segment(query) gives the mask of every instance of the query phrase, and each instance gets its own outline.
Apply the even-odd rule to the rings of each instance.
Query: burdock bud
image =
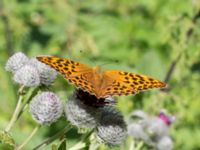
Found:
[[[98,125],[96,128],[96,138],[98,142],[113,146],[121,144],[126,137],[127,133],[126,125],[123,119],[123,118],[122,114],[117,111],[112,107],[106,107],[104,108],[103,108],[101,117]]]
[[[128,134],[133,137],[135,138],[133,139],[142,140],[146,142],[144,143],[150,143],[148,144],[152,143],[150,138],[148,134],[146,133],[145,133],[143,125],[140,123],[132,123],[128,125]]]
[[[10,72],[14,73],[28,62],[28,60],[29,60],[27,56],[21,52],[18,52],[16,53],[9,58],[6,64],[5,69]]]
[[[40,76],[40,83],[48,86],[49,85],[53,82],[57,75],[57,72],[49,66],[43,63],[39,62],[36,58],[32,58],[28,63],[28,64],[33,66],[37,69]]]
[[[97,123],[99,116],[99,109],[95,107],[89,106],[83,103],[82,100],[79,99],[79,97],[77,97],[77,92],[75,92],[69,99],[66,104],[65,109],[65,115],[67,119],[71,122],[71,124],[79,128],[94,128],[97,124]]]
[[[135,121],[139,121],[139,122],[147,119],[148,117],[148,116],[144,111],[140,110],[136,110],[132,112],[131,112],[129,116],[129,121],[130,123],[134,121],[135,123]]]
[[[31,113],[34,120],[40,124],[45,125],[49,125],[52,123],[57,121],[61,116],[63,112],[63,108],[62,103],[59,99],[54,93],[50,92],[42,92],[34,97],[31,101],[29,106],[30,110],[30,114]]]
[[[163,137],[158,141],[157,146],[156,146],[158,150],[172,150],[173,148],[173,143],[170,137],[166,136]]]
[[[26,65],[24,66],[15,72],[13,79],[15,82],[28,87],[38,86],[40,83],[40,79],[39,74],[36,68],[33,67],[29,65]]]

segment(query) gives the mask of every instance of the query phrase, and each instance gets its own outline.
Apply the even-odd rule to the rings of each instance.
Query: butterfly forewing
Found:
[[[91,79],[93,74],[93,70],[92,68],[88,66],[68,59],[64,59],[56,57],[46,56],[38,56],[40,57],[36,57],[39,61],[47,65],[48,65],[63,75],[69,82],[73,84],[77,87],[92,94],[94,94],[94,91],[93,86],[89,79]]]
[[[118,71],[105,71],[103,75],[103,76],[106,81],[108,81],[102,89],[101,96],[104,97],[116,95],[124,95],[135,94],[141,91],[154,88],[162,88],[166,86],[166,84],[160,81],[144,75],[141,75],[133,73]]]
[[[42,57],[36,57],[39,61],[48,65],[57,71],[66,76],[69,77],[75,76],[77,74],[81,74],[79,73],[90,71],[92,70],[89,66],[82,64],[73,61],[68,59],[64,59],[56,57],[44,56],[40,56]]]

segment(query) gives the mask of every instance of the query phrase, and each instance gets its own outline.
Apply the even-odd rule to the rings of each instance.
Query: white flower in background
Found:
[[[158,117],[152,117],[154,118],[150,118],[146,120],[146,130],[145,128],[146,132],[150,135],[148,136],[154,137],[155,137],[155,136],[159,138],[159,137],[163,136],[168,135],[168,125],[164,124],[166,123],[164,122]]]
[[[138,123],[133,123],[129,124],[127,129],[128,131],[128,135],[132,136],[135,138],[133,139],[139,140],[143,140],[144,142],[149,144],[152,145],[152,143],[151,139],[147,133],[145,132],[144,127],[142,124]]]
[[[132,112],[131,112],[129,116],[129,122],[136,121],[146,120],[148,117],[148,116],[144,111],[140,110],[136,110]]]
[[[159,150],[171,150],[173,145],[173,143],[171,139],[168,135],[169,133],[168,129],[170,124],[174,121],[174,117],[168,116],[163,112],[160,113],[159,116],[153,117],[147,115],[141,111],[136,110],[138,111],[134,112],[133,111],[130,115],[128,123],[128,134],[138,140],[143,140],[146,144],[150,146],[155,147]],[[169,149],[166,149],[167,146],[165,145],[169,145]]]
[[[165,136],[161,138],[158,142],[156,146],[157,149],[160,150],[172,150],[173,148],[173,143],[172,139],[168,136]]]

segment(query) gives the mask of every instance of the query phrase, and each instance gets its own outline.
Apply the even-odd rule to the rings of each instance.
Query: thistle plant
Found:
[[[12,73],[13,77],[13,81],[19,85],[20,87],[18,92],[19,98],[14,112],[9,123],[5,129],[5,131],[1,133],[1,137],[4,137],[2,141],[8,144],[18,150],[22,149],[31,139],[38,129],[39,129],[40,125],[49,125],[54,122],[55,122],[60,118],[63,113],[63,108],[62,103],[59,99],[54,93],[50,92],[42,92],[40,87],[44,85],[50,85],[56,77],[57,73],[52,69],[42,64],[35,59],[34,58],[30,59],[24,54],[19,52],[9,58],[5,66],[6,70]],[[38,124],[30,135],[23,143],[19,145],[15,143],[13,138],[10,135],[10,131],[13,126],[16,122],[22,115],[25,110],[28,104],[30,108],[30,112],[33,118]]]
[[[98,99],[93,95],[80,89],[76,89],[72,95],[64,103],[55,92],[49,91],[49,87],[57,77],[57,72],[48,66],[40,62],[34,58],[28,58],[24,53],[17,53],[10,57],[5,66],[6,70],[12,73],[12,78],[14,82],[20,86],[19,91],[19,98],[13,115],[9,123],[4,132],[1,133],[0,137],[5,137],[3,141],[18,150],[23,149],[26,145],[39,130],[42,125],[48,127],[62,119],[66,122],[65,127],[33,148],[34,150],[42,148],[56,140],[64,137],[73,127],[81,131],[82,129],[82,139],[68,150],[74,150],[83,149],[89,147],[89,149],[97,149],[102,145],[110,147],[122,145],[125,141],[128,134],[134,137],[136,141],[142,140],[149,145],[155,147],[160,150],[165,150],[168,146],[172,150],[173,143],[171,139],[168,135],[168,127],[171,122],[163,113],[156,117],[149,117],[144,111],[137,110],[131,113],[130,116],[134,121],[129,121],[126,123],[122,114],[115,107],[115,100],[111,97]],[[20,144],[13,142],[15,141],[10,135],[11,129],[26,110],[28,105],[30,115],[36,123],[35,127],[28,137]],[[62,142],[67,140],[62,140],[61,144],[57,146],[58,150],[62,143]]]
[[[87,143],[90,142],[92,148],[92,143],[96,143],[95,147],[99,147],[102,143],[106,145],[115,146],[121,144],[125,140],[127,133],[126,127],[126,123],[124,122],[122,114],[114,109],[115,100],[111,98],[101,98],[100,100],[86,92],[82,91],[81,89],[75,90],[73,94],[68,99],[65,103],[61,101],[58,95],[53,92],[46,90],[49,89],[44,87],[51,86],[57,75],[57,72],[53,69],[34,58],[29,58],[23,53],[19,52],[10,57],[7,62],[5,66],[6,70],[12,73],[12,78],[15,83],[19,85],[19,93],[18,91],[19,98],[14,112],[9,123],[4,132],[1,133],[1,136],[4,142],[15,148],[17,150],[23,149],[26,144],[31,140],[33,136],[37,133],[41,126],[49,126],[53,123],[58,122],[61,117],[64,116],[66,117],[66,126],[53,136],[44,141],[37,145],[34,149],[38,149],[47,145],[57,139],[61,137],[69,131],[72,127],[72,124],[75,128],[82,129],[87,129],[88,132],[84,134],[82,140],[78,143],[69,149],[80,149],[86,147]],[[23,112],[26,111],[27,106],[28,106],[30,114],[35,121],[37,125],[26,139],[20,144],[13,142],[15,141],[10,135],[11,131],[10,131],[20,117],[23,117]]]

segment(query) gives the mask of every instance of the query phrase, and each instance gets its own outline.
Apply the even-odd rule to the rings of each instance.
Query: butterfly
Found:
[[[135,94],[141,91],[154,88],[162,88],[166,86],[166,84],[160,81],[144,75],[121,71],[114,70],[102,71],[99,65],[93,68],[87,65],[67,59],[57,57],[49,56],[38,56],[37,59],[38,60],[43,63],[51,67],[64,76],[68,81],[76,86],[76,87],[81,89],[91,94],[91,95],[95,95],[98,99],[103,98],[111,97],[116,95],[120,96],[121,95],[126,95]]]

